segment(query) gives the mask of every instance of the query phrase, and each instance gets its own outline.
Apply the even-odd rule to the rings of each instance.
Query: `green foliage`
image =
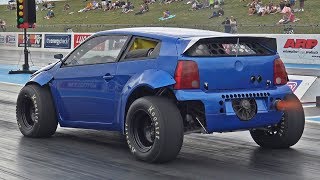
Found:
[[[72,28],[75,32],[90,32],[121,27],[142,26],[165,26],[186,27],[206,29],[221,31],[223,30],[221,23],[227,16],[234,16],[237,20],[239,25],[238,29],[240,33],[283,33],[284,26],[276,26],[276,22],[283,16],[281,14],[267,15],[262,17],[257,15],[249,16],[247,12],[248,8],[243,6],[248,2],[241,2],[241,0],[224,0],[227,2],[223,7],[225,11],[225,16],[208,19],[213,10],[208,8],[195,11],[190,11],[191,5],[186,4],[186,0],[182,2],[174,2],[170,4],[159,4],[159,2],[149,5],[150,11],[142,15],[134,15],[139,9],[142,0],[132,0],[135,7],[134,11],[127,14],[121,13],[121,9],[112,11],[94,10],[79,13],[78,11],[86,6],[89,1],[77,0],[67,0],[71,7],[68,11],[63,11],[63,7],[65,2],[61,1],[55,2],[56,5],[54,9],[55,17],[51,19],[43,19],[48,11],[37,11],[37,28],[29,31],[64,31],[68,28]],[[320,33],[318,25],[320,21],[319,17],[320,13],[319,8],[319,2],[310,0],[305,2],[305,12],[296,12],[296,17],[301,20],[293,24],[296,33]],[[8,27],[8,31],[19,31],[16,27],[16,11],[8,11],[5,6],[0,6],[0,17],[6,20]],[[167,8],[172,14],[176,14],[175,18],[164,21],[157,20]],[[275,3],[279,0],[273,0]],[[298,8],[299,1],[296,5]],[[267,0],[262,1],[267,3]],[[38,6],[41,10],[41,5]],[[75,12],[72,14],[68,13]]]

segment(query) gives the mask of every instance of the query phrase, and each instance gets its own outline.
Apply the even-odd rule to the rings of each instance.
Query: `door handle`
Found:
[[[104,75],[103,78],[103,79],[108,80],[112,79],[114,76],[108,73],[109,74]]]

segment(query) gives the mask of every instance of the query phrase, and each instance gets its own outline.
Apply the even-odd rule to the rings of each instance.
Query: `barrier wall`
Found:
[[[27,46],[30,51],[36,51],[59,52],[69,52],[87,38],[93,34],[91,33],[50,33],[52,32],[46,33],[35,33],[31,32],[27,34]],[[8,32],[0,32],[0,49],[11,50],[22,50],[24,47],[24,33]]]
[[[278,50],[279,54],[284,62],[284,63],[307,64],[320,64],[320,47],[319,43],[320,39],[320,34],[245,34],[247,35],[251,35],[273,37],[277,38]],[[53,33],[49,32],[43,33],[31,33],[31,32],[27,34],[28,40],[28,46],[31,51],[39,51],[62,52],[69,52],[73,49],[93,33]],[[0,49],[17,50],[23,49],[24,42],[23,40],[24,36],[22,32],[21,33],[11,32],[0,32]]]

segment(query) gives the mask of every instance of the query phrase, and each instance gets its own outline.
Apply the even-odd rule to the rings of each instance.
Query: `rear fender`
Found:
[[[118,110],[117,121],[121,126],[120,128],[124,133],[125,113],[127,100],[134,91],[135,90],[140,87],[148,87],[152,89],[155,89],[163,87],[172,85],[176,83],[173,77],[168,73],[164,71],[160,70],[150,69],[152,70],[147,70],[139,74],[136,74],[130,78],[123,88],[120,97],[120,102],[118,106]]]

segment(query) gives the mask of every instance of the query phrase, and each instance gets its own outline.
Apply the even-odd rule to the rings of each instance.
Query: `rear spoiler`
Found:
[[[213,36],[207,37],[196,37],[180,39],[185,42],[180,45],[184,46],[186,47],[181,47],[182,49],[181,54],[183,54],[194,45],[198,42],[201,41],[213,41],[217,40],[222,41],[225,39],[225,40],[229,40],[231,39],[238,42],[245,41],[250,41],[257,42],[264,46],[270,50],[274,52],[277,52],[277,43],[276,38],[267,37],[259,36],[243,36],[235,35],[232,35],[228,36],[223,36],[211,37]]]

